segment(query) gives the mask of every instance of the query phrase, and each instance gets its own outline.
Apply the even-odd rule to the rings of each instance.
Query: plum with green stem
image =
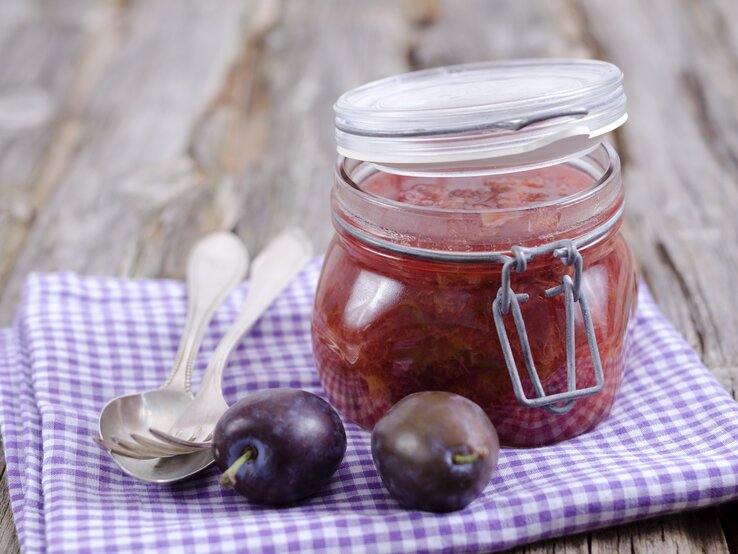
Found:
[[[469,399],[452,393],[431,391],[411,394],[395,404],[373,429],[371,440],[372,454],[375,465],[385,486],[400,504],[407,508],[435,512],[447,512],[462,509],[482,493],[496,467],[499,453],[498,435],[488,417],[480,407]]]
[[[314,394],[302,390],[282,388],[262,390],[248,395],[231,406],[223,415],[215,427],[212,446],[215,462],[224,471],[221,481],[222,485],[231,487],[251,501],[266,504],[288,504],[312,495],[326,485],[338,468],[346,451],[346,433],[338,414],[326,401]]]

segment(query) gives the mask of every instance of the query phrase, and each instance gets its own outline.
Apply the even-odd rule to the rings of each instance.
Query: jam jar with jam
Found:
[[[335,235],[327,251],[316,293],[312,324],[313,348],[320,377],[330,401],[347,417],[369,430],[399,399],[419,390],[446,390],[471,398],[487,412],[505,446],[538,446],[563,440],[590,430],[608,416],[624,372],[636,300],[637,277],[632,253],[621,234],[624,198],[618,155],[603,137],[627,119],[621,71],[612,64],[591,60],[522,60],[445,67],[415,72],[376,81],[347,92],[335,103],[338,157],[331,200]]]

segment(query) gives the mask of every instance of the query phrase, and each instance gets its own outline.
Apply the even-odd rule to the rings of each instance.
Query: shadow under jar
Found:
[[[636,300],[637,279],[632,255],[620,232],[624,198],[618,156],[601,136],[626,119],[620,70],[603,62],[572,60],[528,60],[511,63],[479,64],[416,72],[372,83],[346,93],[336,104],[339,154],[332,197],[332,212],[336,234],[328,248],[316,294],[312,325],[313,346],[320,377],[331,402],[343,414],[368,430],[402,397],[421,390],[447,390],[472,399],[487,412],[505,446],[538,446],[570,438],[592,429],[609,414],[623,374]]]

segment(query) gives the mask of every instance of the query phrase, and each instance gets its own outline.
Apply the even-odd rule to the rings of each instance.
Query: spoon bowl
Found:
[[[101,437],[108,438],[129,436],[133,433],[146,434],[153,423],[170,424],[175,422],[177,418],[193,401],[191,393],[181,390],[160,388],[138,393],[130,394],[113,399],[106,404],[101,412],[99,420],[99,428]]]
[[[192,398],[183,392],[164,389],[156,389],[140,394],[131,394],[108,403],[103,410],[100,419],[100,432],[103,437],[119,436],[123,432],[146,431],[151,421],[175,421],[177,416],[192,402]],[[211,464],[213,460],[211,450],[207,449],[188,454],[164,458],[138,459],[111,452],[112,458],[123,472],[139,480],[159,484],[173,483],[189,477]]]
[[[143,393],[126,395],[108,402],[101,412],[99,423],[101,437],[121,437],[131,433],[148,434],[148,428],[155,422],[169,425],[175,422],[179,414],[186,410],[193,400],[191,395],[183,391],[167,389],[154,389]],[[160,458],[139,459],[116,453],[127,450],[116,443],[116,448],[109,454],[123,472],[139,480],[160,484],[173,483],[184,479],[200,471],[212,463],[213,459],[211,449],[203,449],[192,453]]]

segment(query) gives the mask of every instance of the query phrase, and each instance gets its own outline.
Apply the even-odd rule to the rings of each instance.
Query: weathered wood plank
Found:
[[[664,554],[678,552],[694,552],[716,554],[728,554],[729,550],[723,530],[713,508],[699,511],[648,520],[581,534],[544,541],[511,550],[515,553],[536,554],[562,553],[571,554]]]
[[[8,488],[5,458],[3,451],[0,448],[0,480],[0,552],[10,554],[19,551],[19,545],[13,521]]]
[[[61,10],[42,11],[38,5],[20,0],[9,0],[0,4],[0,50],[2,57],[0,68],[0,254],[0,288],[8,278],[38,209],[44,204],[78,139],[78,128],[72,114],[80,107],[71,98],[76,75],[87,62],[83,61],[86,41],[93,11],[93,2],[70,2]],[[0,318],[6,324],[10,314],[4,314]]]
[[[201,231],[204,201],[214,190],[215,176],[201,173],[187,155],[192,129],[218,93],[232,63],[241,40],[242,18],[250,4],[237,0],[229,0],[215,4],[204,1],[181,2],[160,0],[147,2],[91,4],[80,19],[90,23],[83,36],[85,48],[68,52],[68,66],[77,66],[67,86],[55,93],[64,106],[60,126],[75,129],[74,148],[61,148],[52,164],[59,169],[51,171],[48,198],[36,215],[8,277],[0,308],[4,322],[9,321],[23,278],[31,270],[69,269],[104,274],[134,274],[142,267],[147,275],[159,275],[178,254],[180,243],[190,243]],[[33,53],[25,52],[21,61],[33,65]],[[40,10],[37,20],[47,18],[47,10]]]

